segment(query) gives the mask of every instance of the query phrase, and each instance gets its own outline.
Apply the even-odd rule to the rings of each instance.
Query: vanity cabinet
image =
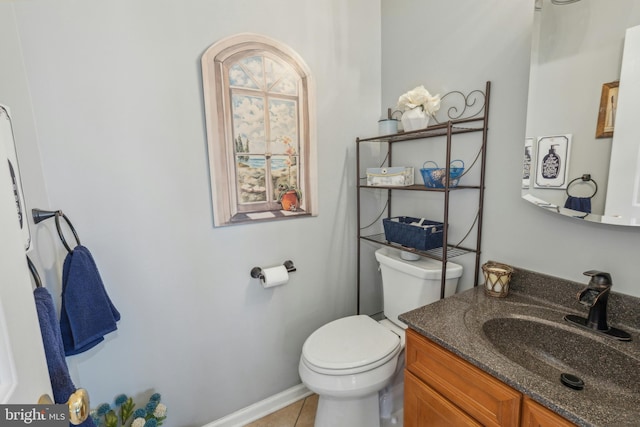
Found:
[[[566,427],[575,425],[490,375],[411,329],[406,329],[406,351],[404,422],[404,427],[439,426],[487,426]]]
[[[481,425],[490,426],[517,426],[520,416],[521,394],[515,390],[412,330],[406,329],[406,370],[409,377],[414,376],[424,388],[437,394]],[[411,410],[412,391],[407,387],[405,391],[405,427],[428,425],[416,423],[416,416]],[[426,401],[421,400],[418,407],[428,407]]]
[[[404,375],[405,387],[404,417],[404,426],[409,427],[432,426],[438,427],[459,426],[471,426],[478,427],[483,426],[475,420],[423,382],[408,371]]]
[[[387,202],[380,215],[386,214],[387,218],[406,215],[405,213],[395,212],[392,205],[392,192],[437,192],[442,194],[443,247],[426,250],[409,249],[422,257],[437,259],[442,262],[440,298],[444,298],[445,292],[446,264],[449,259],[471,253],[475,254],[474,286],[478,285],[480,266],[480,247],[481,242],[487,138],[489,111],[490,89],[491,83],[487,82],[484,90],[474,90],[465,95],[461,92],[454,91],[442,96],[442,106],[440,111],[448,117],[436,117],[437,124],[421,130],[384,135],[367,138],[357,138],[356,143],[357,180],[358,278],[358,313],[360,313],[361,275],[361,247],[363,240],[406,250],[403,246],[387,241],[384,233],[366,233],[366,229],[373,224],[363,225],[361,221],[362,213],[361,203],[362,191],[382,191]],[[369,185],[364,175],[365,167],[361,163],[361,147],[365,144],[377,144],[375,149],[386,155],[383,166],[389,168],[394,166],[393,157],[394,148],[403,149],[411,149],[407,145],[400,147],[402,143],[410,141],[420,144],[432,144],[446,142],[445,153],[447,174],[452,161],[452,147],[463,134],[475,134],[478,138],[472,137],[477,146],[475,158],[466,159],[464,175],[468,169],[474,168],[473,178],[464,177],[463,185],[452,186],[445,180],[444,188],[431,188],[421,184],[403,186]],[[478,214],[461,242],[450,242],[448,231],[449,225],[449,207],[451,194],[472,191],[477,193],[477,205],[467,207]],[[476,234],[474,244],[464,245],[465,238],[471,235],[474,230]],[[470,143],[469,138],[464,138],[464,144]],[[370,167],[383,167],[379,165],[366,165]],[[476,149],[467,148],[472,152]]]
[[[534,401],[526,396],[523,397],[521,426],[524,427],[575,427],[575,425],[547,408]]]

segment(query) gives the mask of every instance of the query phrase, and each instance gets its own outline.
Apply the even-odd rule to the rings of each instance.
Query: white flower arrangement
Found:
[[[440,104],[441,98],[439,94],[431,95],[423,85],[421,85],[405,93],[398,98],[397,108],[402,111],[408,111],[420,107],[427,115],[432,116],[440,109]]]
[[[164,404],[160,403],[156,406],[156,407],[153,413],[153,416],[157,418],[166,418],[167,408]]]

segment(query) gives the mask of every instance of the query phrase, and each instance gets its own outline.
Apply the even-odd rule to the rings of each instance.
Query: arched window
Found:
[[[206,50],[202,58],[204,93],[215,226],[227,225],[251,221],[296,217],[302,215],[314,215],[316,207],[315,173],[314,118],[311,113],[311,90],[310,73],[301,58],[288,47],[262,36],[251,34],[242,34],[219,41]]]

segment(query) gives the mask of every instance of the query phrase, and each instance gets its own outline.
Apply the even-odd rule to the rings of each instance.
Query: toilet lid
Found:
[[[333,321],[323,326],[310,335],[304,344],[302,354],[309,367],[319,372],[334,371],[349,371],[353,373],[360,372],[374,368],[385,363],[399,352],[401,347],[400,337],[368,316],[364,315],[355,315]],[[345,374],[348,372],[339,372],[336,374]]]

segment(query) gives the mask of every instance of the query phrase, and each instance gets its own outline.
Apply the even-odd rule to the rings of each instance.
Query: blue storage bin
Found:
[[[410,248],[414,248],[420,250],[426,250],[443,247],[443,223],[424,219],[405,216],[400,216],[382,220],[385,233],[385,237],[387,241],[399,244]]]

